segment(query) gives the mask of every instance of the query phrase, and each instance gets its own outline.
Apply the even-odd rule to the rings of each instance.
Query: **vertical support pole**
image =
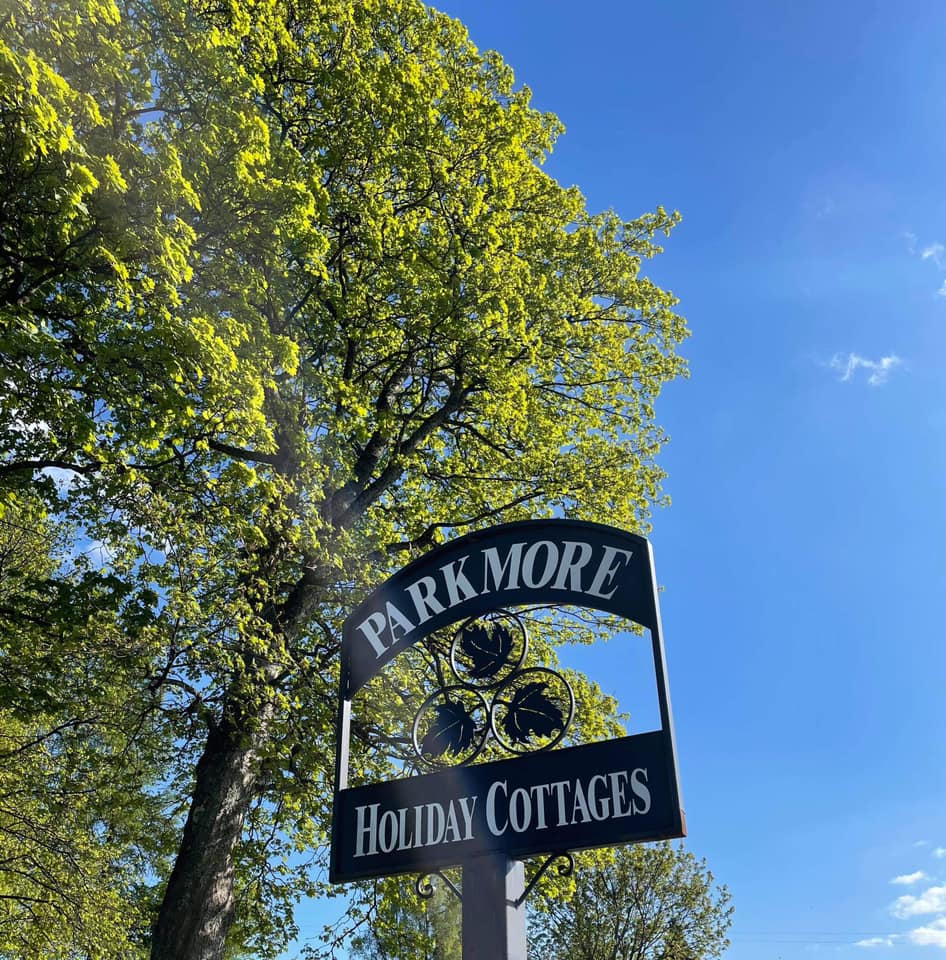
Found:
[[[681,793],[673,720],[670,697],[658,599],[658,587],[652,547],[648,542],[647,547],[651,573],[651,585],[654,609],[654,619],[650,629],[655,674],[663,738],[667,752],[671,760],[670,801],[672,808],[680,813],[678,827],[682,832],[677,835],[686,836],[686,826]]]
[[[524,864],[501,855],[488,855],[469,859],[463,864],[462,896],[462,960],[527,960],[526,935],[525,903],[515,904],[523,894],[525,887]]]

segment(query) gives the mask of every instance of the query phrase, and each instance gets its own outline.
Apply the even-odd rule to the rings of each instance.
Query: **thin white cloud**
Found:
[[[900,919],[927,914],[935,914],[946,913],[946,885],[931,887],[918,896],[906,895],[899,897],[890,908],[893,915]]]
[[[941,859],[946,858],[946,847],[938,847],[932,851],[934,857]]]
[[[923,847],[929,845],[929,841],[925,840],[918,840],[913,843],[913,847]]]
[[[908,252],[911,256],[915,256],[923,261],[932,263],[939,270],[946,270],[946,245],[937,240],[920,247],[917,236],[911,232],[905,231],[902,236],[906,242]],[[936,291],[937,295],[946,298],[946,280],[944,280],[942,286]]]
[[[911,885],[924,880],[929,879],[927,874],[923,870],[919,870],[913,873],[896,876],[890,882],[891,884],[902,885]]]
[[[887,382],[891,371],[903,362],[898,356],[892,354],[876,360],[872,360],[852,352],[846,355],[839,353],[834,355],[829,363],[830,368],[840,372],[840,382],[852,381],[858,369],[868,370],[867,383],[872,386],[880,386]]]
[[[946,917],[941,917],[929,923],[911,931],[908,935],[911,942],[920,946],[932,946],[946,949]]]
[[[895,940],[894,936],[887,936],[883,937],[872,937],[860,940],[856,942],[853,946],[865,948],[888,947],[893,946]]]
[[[942,243],[934,242],[922,250],[920,254],[922,260],[931,260],[939,267],[943,267],[944,264],[943,255],[946,249]]]

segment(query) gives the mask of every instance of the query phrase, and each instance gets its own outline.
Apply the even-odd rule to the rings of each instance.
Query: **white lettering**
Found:
[[[375,855],[377,851],[377,830],[379,802],[368,806],[356,806],[356,847],[354,856]],[[365,810],[370,810],[370,822],[366,823]],[[369,848],[365,849],[364,841],[367,834]]]
[[[530,792],[532,793],[535,804],[535,808],[537,816],[537,829],[545,829],[547,826],[545,812],[545,798],[551,790],[549,784],[539,784],[532,787]]]
[[[593,819],[589,810],[583,787],[580,780],[576,780],[574,784],[574,790],[573,809],[571,823],[573,824],[577,822],[583,823],[592,821]],[[582,820],[577,820],[580,813]]]
[[[500,829],[496,817],[495,802],[496,804],[495,795],[500,789],[508,796],[507,781],[497,781],[491,785],[487,794],[486,803],[486,815],[487,825],[489,829],[494,836],[501,836],[507,828],[508,824],[508,817],[505,825]]]
[[[367,619],[357,627],[366,637],[376,653],[376,657],[380,657],[385,651],[387,646],[382,639],[381,632],[387,625],[387,621],[384,615],[379,612],[376,612],[369,615]]]
[[[636,768],[632,773],[630,779],[631,789],[635,796],[643,802],[640,806],[636,802],[632,805],[634,813],[640,815],[648,813],[651,806],[651,796],[650,791],[646,783],[641,783],[641,778],[646,782],[648,777],[646,768]]]
[[[456,812],[452,800],[447,807],[446,825],[444,837],[444,842],[454,842],[461,839]]]
[[[389,853],[393,850],[397,843],[398,835],[398,818],[396,813],[392,810],[388,810],[381,816],[378,833],[378,844],[382,853]]]
[[[476,803],[478,797],[474,796],[471,798],[461,797],[459,801],[464,822],[464,835],[463,839],[468,840],[472,838],[472,818]]]
[[[549,541],[538,541],[530,546],[525,555],[522,562],[522,577],[525,586],[534,589],[542,588],[552,579],[558,566],[559,555],[557,546]],[[535,578],[535,564],[539,553],[543,548],[546,552],[545,565],[541,577]]]
[[[618,818],[630,816],[633,812],[633,803],[629,804],[625,807],[627,800],[625,793],[625,788],[628,777],[627,771],[617,771],[609,773],[611,784],[613,812],[613,817]]]
[[[639,767],[631,771],[619,770],[553,782],[510,788],[508,780],[494,781],[486,792],[485,824],[493,836],[501,837],[511,829],[516,835],[528,834],[555,825],[565,827],[648,813],[653,808],[647,768]],[[473,840],[474,836],[474,816],[479,797],[475,795],[387,810],[377,803],[355,807],[355,857],[373,856],[423,847]]]
[[[610,599],[618,589],[616,585],[607,593],[602,592],[602,589],[610,585],[611,581],[622,565],[621,561],[613,562],[618,554],[622,555],[626,558],[622,563],[627,563],[633,554],[629,551],[605,545],[602,559],[592,583],[587,592],[592,595],[605,599]]]
[[[532,813],[531,801],[529,792],[523,788],[516,788],[510,797],[509,812],[509,822],[515,832],[522,833],[529,827]]]
[[[569,822],[566,816],[565,801],[565,790],[569,785],[569,781],[560,781],[550,784],[550,790],[555,790],[558,808],[558,817],[557,826],[566,826]]]
[[[519,573],[524,543],[516,543],[511,545],[505,560],[501,564],[498,549],[493,547],[487,548],[483,551],[484,563],[483,594],[490,593],[490,576],[492,573],[493,583],[492,592],[498,592],[504,589],[510,590],[517,589],[519,584]],[[505,588],[503,584],[503,576],[508,576]]]
[[[398,825],[399,841],[397,849],[400,850],[411,849],[413,846],[413,836],[408,837],[407,825],[406,821],[408,808],[400,808],[398,811]]]
[[[469,556],[465,556],[452,563],[441,567],[448,594],[450,607],[456,606],[463,600],[469,600],[475,598],[478,594],[469,580],[463,572],[463,567]],[[462,598],[460,594],[461,589],[463,593]]]
[[[400,610],[396,605],[389,601],[386,604],[387,622],[388,628],[392,637],[395,642],[407,635],[414,629],[414,625]],[[400,638],[395,631],[395,628],[399,628],[403,632]]]
[[[406,588],[413,601],[419,625],[425,623],[434,615],[444,612],[445,608],[436,598],[436,582],[433,577],[423,577]]]
[[[425,804],[425,807],[428,812],[427,823],[427,838],[424,845],[428,846],[438,844],[443,840],[445,829],[445,818],[442,806],[437,802]],[[436,820],[436,830],[433,828]]]
[[[569,589],[575,592],[582,592],[581,581],[581,571],[591,560],[593,553],[591,546],[585,542],[563,541],[564,548],[561,561],[555,581],[551,587],[560,590]],[[575,550],[581,551],[578,559],[574,559]],[[566,577],[570,581],[566,589]]]
[[[599,774],[593,776],[589,782],[588,796],[589,796],[592,817],[596,820],[601,821],[609,818],[611,808],[609,796],[598,796],[597,789],[598,783],[607,790],[607,777]]]

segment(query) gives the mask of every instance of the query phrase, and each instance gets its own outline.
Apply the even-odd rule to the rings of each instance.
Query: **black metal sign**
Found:
[[[472,534],[439,547],[393,575],[346,620],[343,633],[343,652],[348,670],[346,694],[349,698],[402,650],[440,628],[492,610],[526,604],[567,604],[598,609],[623,616],[653,630],[658,622],[650,544],[646,539],[608,526],[577,521],[551,520],[513,523]]]
[[[336,789],[330,875],[335,882],[414,871],[426,872],[489,853],[509,858],[685,835],[650,543],[643,538],[605,525],[563,520],[515,522],[445,543],[395,574],[354,611],[344,625],[340,684]],[[544,667],[523,668],[529,641],[514,608],[537,605],[568,605],[603,610],[643,625],[650,632],[662,729],[602,743],[550,750],[566,735],[575,703],[564,677]],[[452,678],[424,701],[416,713],[411,739],[418,758],[432,767],[449,764],[433,773],[348,789],[348,757],[352,697],[398,654],[435,632],[458,623],[449,655]],[[487,741],[521,757],[470,766]]]
[[[682,815],[676,803],[674,777],[661,733],[656,732],[466,767],[454,767],[430,774],[343,791],[337,813],[334,871],[337,878],[352,879],[415,871],[428,872],[486,853],[499,853],[511,858],[630,842],[678,837],[683,833]]]

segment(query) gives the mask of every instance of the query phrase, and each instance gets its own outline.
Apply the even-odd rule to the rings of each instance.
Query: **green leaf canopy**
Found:
[[[128,773],[130,790],[170,790],[179,843],[172,871],[152,878],[163,901],[150,945],[152,956],[221,955],[235,943],[276,952],[295,896],[320,889],[305,859],[326,832],[339,620],[370,587],[416,552],[457,532],[528,516],[579,516],[641,531],[662,493],[656,455],[664,439],[652,407],[663,384],[686,370],[675,349],[688,333],[671,296],[640,273],[679,218],[661,208],[627,222],[612,212],[591,215],[577,189],[562,187],[541,168],[562,127],[553,116],[536,111],[498,54],[477,52],[459,23],[413,0],[247,0],[0,2],[0,502],[10,511],[39,496],[49,521],[104,549],[106,570],[60,565],[50,575],[62,587],[94,572],[114,628],[139,655],[122,680],[139,694],[137,722],[177,746],[157,771],[150,761]],[[42,642],[82,629],[65,605],[55,605]],[[3,621],[2,657],[24,656],[13,621]],[[92,631],[80,656],[99,658],[110,645]],[[587,683],[578,713],[590,717],[599,694]]]

